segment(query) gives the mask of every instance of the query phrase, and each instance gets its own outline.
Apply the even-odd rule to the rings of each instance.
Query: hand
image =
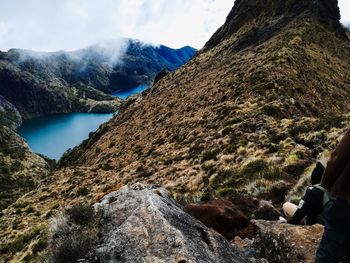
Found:
[[[279,219],[279,223],[284,224],[282,223],[287,223],[287,221],[284,217],[280,216]]]

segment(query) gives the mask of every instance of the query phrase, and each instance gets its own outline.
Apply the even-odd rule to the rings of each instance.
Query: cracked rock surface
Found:
[[[137,184],[130,186],[125,186],[118,191],[110,193],[95,205],[95,209],[102,211],[100,234],[100,243],[97,250],[98,257],[104,262],[174,262],[178,263],[193,262],[249,262],[238,254],[227,240],[213,230],[205,226],[195,218],[185,212],[180,205],[171,198],[166,190],[155,185],[151,186],[145,186],[141,184]]]

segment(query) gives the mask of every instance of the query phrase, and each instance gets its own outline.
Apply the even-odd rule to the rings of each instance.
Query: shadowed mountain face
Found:
[[[194,48],[188,46],[178,49],[172,49],[162,45],[158,47],[151,46],[130,40],[125,53],[121,56],[120,61],[114,67],[107,81],[108,85],[101,85],[99,89],[109,92],[126,90],[144,84],[151,84],[154,78],[160,71],[165,70],[172,71],[180,67],[192,58],[196,51]]]
[[[343,133],[350,121],[350,43],[340,24],[337,1],[255,0],[237,0],[225,23],[198,54],[184,66],[158,80],[147,92],[124,103],[119,114],[102,127],[87,140],[64,156],[60,163],[61,168],[51,177],[51,181],[26,195],[19,202],[38,207],[43,214],[57,212],[53,205],[59,206],[82,202],[91,203],[123,185],[136,182],[161,183],[180,201],[203,200],[219,197],[257,198],[270,201],[278,207],[287,194],[298,196],[308,182],[308,175],[316,159],[325,159]],[[31,214],[17,214],[14,207],[10,207],[0,219],[0,243],[12,244],[9,239],[13,230],[6,227],[20,218],[27,223],[21,230],[31,234],[35,230],[34,226],[47,219]],[[31,247],[28,241],[19,251],[3,253],[2,258],[7,259],[19,258]]]

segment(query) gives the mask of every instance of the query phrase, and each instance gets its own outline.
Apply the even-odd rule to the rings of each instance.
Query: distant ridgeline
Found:
[[[48,53],[14,49],[0,53],[0,94],[17,108],[24,118],[49,114],[76,111],[91,111],[89,103],[81,103],[89,99],[97,101],[105,101],[114,99],[100,91],[110,94],[116,91],[126,90],[142,84],[150,84],[158,72],[165,69],[171,71],[186,63],[194,55],[196,50],[190,47],[184,47],[180,49],[172,49],[162,45],[158,47],[145,44],[135,40],[125,39],[120,43],[112,43],[102,46],[92,46],[85,49],[69,52],[60,51]]]

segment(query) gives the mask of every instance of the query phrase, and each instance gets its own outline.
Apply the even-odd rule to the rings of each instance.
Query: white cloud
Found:
[[[339,6],[341,13],[341,22],[345,24],[350,24],[350,1],[348,0],[339,0]]]
[[[124,37],[138,38],[144,41],[176,47],[190,45],[200,48],[211,35],[224,21],[233,4],[234,0],[117,0],[10,0],[0,0],[0,50],[6,50],[14,47],[44,51],[65,50],[75,50],[96,43]]]
[[[201,48],[219,26],[223,24],[227,15],[234,4],[234,0],[0,0],[0,51],[15,47],[43,51],[66,50],[75,50],[93,44],[123,37],[137,38],[144,41],[176,47],[187,45]],[[339,0],[342,14],[342,19],[344,23],[350,22],[350,0]]]

